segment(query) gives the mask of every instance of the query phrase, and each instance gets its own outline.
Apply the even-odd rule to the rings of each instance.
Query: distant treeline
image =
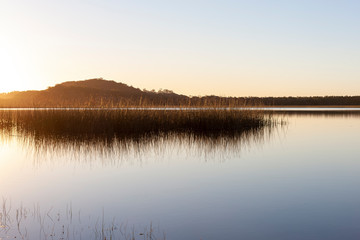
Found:
[[[360,105],[360,96],[336,96],[314,97],[227,97],[212,96],[193,97],[177,94],[169,90],[141,90],[125,84],[101,79],[90,79],[90,80],[67,82],[54,86],[42,91],[34,91],[16,92],[0,94],[0,107],[11,108],[16,107],[31,108],[48,107],[52,108],[59,107],[77,107],[81,108],[98,107],[196,107],[231,107],[254,106],[308,106],[312,105],[333,106],[347,105],[349,106]]]
[[[309,106],[314,105],[333,106],[350,105],[348,106],[355,105],[360,105],[360,96],[326,96],[322,97],[318,96],[312,97],[276,97],[254,98],[256,97],[251,98],[255,102],[261,102],[265,105],[270,106]]]
[[[311,97],[240,97],[236,98],[230,97],[228,98],[212,96],[207,96],[203,97],[195,97],[191,98],[192,105],[208,105],[208,103],[223,106],[240,106],[244,105],[249,106],[347,106],[360,106],[360,96],[327,96],[321,97],[317,96]]]

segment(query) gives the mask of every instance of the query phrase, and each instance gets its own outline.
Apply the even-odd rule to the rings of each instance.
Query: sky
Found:
[[[238,96],[299,96],[330,95],[360,95],[360,1],[354,0],[236,0],[174,0],[170,1],[150,0],[134,0],[130,1],[112,0],[0,0],[0,92],[7,92],[17,90],[40,90],[65,81],[71,81],[102,77],[106,79],[125,83],[141,89],[170,89],[178,93],[194,96],[203,95]]]

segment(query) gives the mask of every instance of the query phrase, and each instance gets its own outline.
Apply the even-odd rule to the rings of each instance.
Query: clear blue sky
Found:
[[[122,82],[141,88],[154,89],[165,88],[189,95],[256,96],[289,96],[332,95],[360,95],[360,1],[333,0],[292,1],[288,0],[260,1],[253,0],[243,1],[163,1],[63,0],[59,1],[39,0],[2,0],[0,4],[0,68],[1,80],[0,91],[35,89],[42,89],[60,82],[98,77]]]

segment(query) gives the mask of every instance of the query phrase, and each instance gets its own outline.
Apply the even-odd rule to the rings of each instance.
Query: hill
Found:
[[[29,91],[5,93],[0,94],[0,107],[22,107],[26,108],[31,107],[97,107],[154,107],[158,106],[160,107],[167,106],[171,107],[178,106],[204,106],[231,107],[249,105],[288,106],[320,106],[360,105],[360,96],[336,96],[314,97],[268,97],[264,98],[254,97],[220,97],[216,96],[190,97],[175,93],[169,90],[149,91],[145,90],[141,90],[125,84],[101,79],[91,79],[80,81],[71,81],[62,83],[41,91]]]
[[[71,81],[62,83],[41,91],[31,91],[4,93],[0,95],[0,107],[117,107],[124,106],[128,107],[135,106],[153,106],[176,105],[180,102],[183,102],[189,98],[183,95],[176,94],[169,90],[157,91],[159,92],[142,90],[127,85],[122,83],[100,79],[88,79],[90,80],[76,81]]]

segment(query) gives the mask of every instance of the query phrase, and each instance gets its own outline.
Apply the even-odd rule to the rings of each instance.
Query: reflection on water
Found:
[[[219,161],[227,154],[239,154],[241,149],[247,148],[252,144],[260,145],[265,139],[270,137],[276,122],[268,118],[263,120],[258,114],[237,112],[221,111],[210,112],[204,111],[199,113],[194,111],[189,112],[175,111],[166,112],[157,110],[151,111],[142,111],[94,110],[2,110],[0,114],[0,121],[1,131],[0,139],[4,142],[16,139],[17,148],[26,149],[29,157],[35,160],[36,165],[49,161],[65,160],[69,163],[79,162],[83,164],[99,161],[103,164],[119,165],[130,158],[134,161],[134,156],[141,158],[146,153],[153,153],[158,158],[174,150],[178,151],[185,150],[189,153],[195,153],[199,156],[204,155],[217,154]]]
[[[163,159],[165,155],[176,155],[177,152],[185,152],[189,155],[193,155],[206,161],[210,159],[215,159],[218,161],[223,161],[230,156],[236,155],[240,156],[242,150],[246,149],[250,149],[252,145],[260,146],[266,139],[270,139],[273,131],[271,127],[266,127],[253,131],[245,131],[238,134],[230,135],[199,135],[182,133],[154,134],[134,139],[130,138],[122,139],[116,138],[106,139],[99,138],[90,140],[88,139],[74,139],[70,140],[56,137],[44,137],[40,138],[30,135],[20,135],[10,137],[3,134],[1,140],[8,141],[12,138],[16,138],[16,142],[18,147],[26,151],[28,157],[34,160],[33,164],[37,165],[52,162],[55,164],[71,164],[78,163],[85,167],[92,164],[101,165],[121,166],[125,162],[132,161],[132,164],[141,163],[145,161],[144,156],[153,158],[155,157],[159,160]]]
[[[272,119],[284,124],[271,124],[225,131],[149,131],[132,134],[79,134],[79,130],[59,132],[42,131],[49,128],[40,124],[34,129],[5,125],[9,122],[3,121],[0,150],[0,190],[5,202],[0,210],[1,227],[0,239],[8,236],[33,240],[44,239],[105,239],[110,239],[111,233],[113,239],[155,239],[303,239],[360,239],[360,192],[358,185],[360,178],[359,144],[360,128],[360,114],[353,112],[301,112],[274,113]],[[94,129],[93,133],[104,130]],[[150,238],[149,232],[155,234]]]

